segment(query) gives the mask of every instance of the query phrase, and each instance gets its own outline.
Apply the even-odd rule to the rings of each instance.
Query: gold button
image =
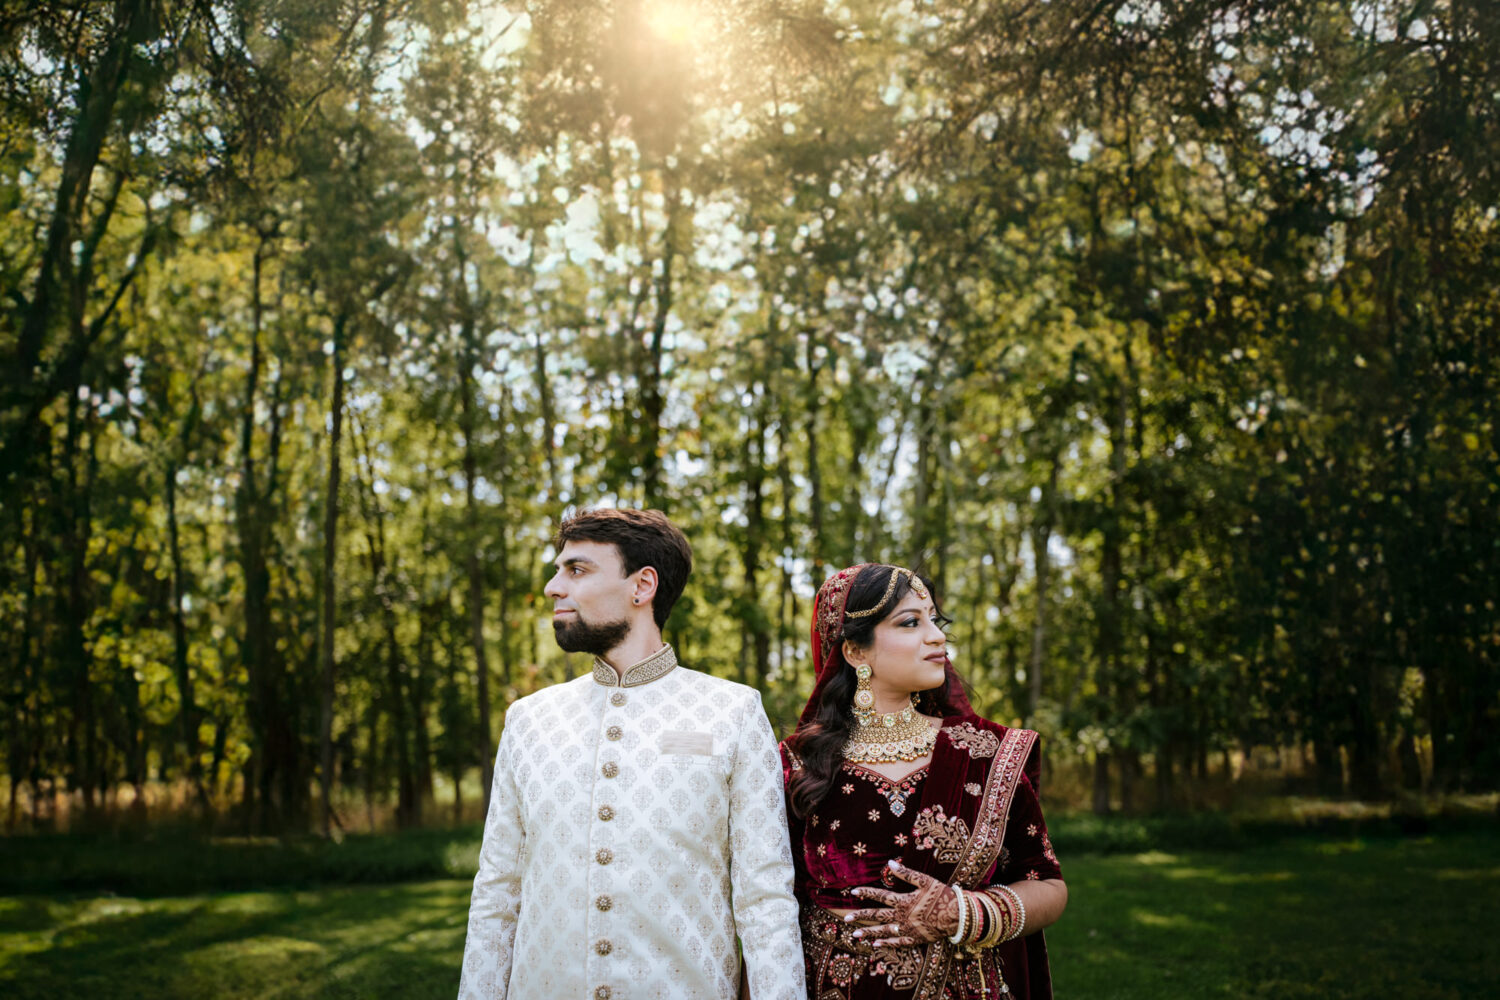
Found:
[[[611,953],[612,949],[612,943],[607,939],[601,939],[596,942],[594,947],[597,955],[605,956]]]
[[[617,741],[621,739],[623,735],[623,729],[619,726],[611,726],[606,731],[607,738],[612,741]]]
[[[600,848],[596,853],[596,861],[601,865],[609,865],[613,859],[613,854],[611,850],[607,848]]]
[[[611,821],[614,817],[615,813],[611,806],[604,805],[599,808],[597,815],[599,819],[606,822]]]
[[[620,707],[626,704],[627,700],[627,696],[622,692],[617,692],[612,695],[610,700],[612,705],[616,707]],[[607,987],[601,987],[607,990]]]
[[[610,986],[600,985],[593,991],[594,1000],[610,1000],[612,994]]]
[[[611,761],[605,763],[600,771],[605,778],[613,778],[617,776],[619,772],[619,768],[616,762]]]
[[[612,899],[608,894],[604,894],[597,897],[595,901],[596,908],[602,912],[607,912],[613,907]]]

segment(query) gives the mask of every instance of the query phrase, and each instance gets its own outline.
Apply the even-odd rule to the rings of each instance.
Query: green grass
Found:
[[[1241,848],[1063,855],[1072,900],[1062,923],[1048,933],[1059,1000],[1251,997],[1334,1000],[1399,996],[1404,1000],[1445,1000],[1489,995],[1500,976],[1500,946],[1489,929],[1500,922],[1500,836],[1493,831],[1456,831],[1433,837],[1285,838]],[[21,894],[0,899],[0,994],[8,998],[83,996],[95,1000],[230,998],[452,997],[456,991],[469,887],[467,880],[450,878],[407,883],[153,897]]]
[[[1500,976],[1500,946],[1491,929],[1500,923],[1500,838],[1492,831],[1430,838],[1292,839],[1239,851],[1188,851],[1063,858],[1071,901],[1063,922],[1048,933],[1058,997],[1094,999],[1260,997],[1282,1000],[1350,1000],[1399,996],[1404,1000],[1454,1000],[1492,995]]]
[[[93,834],[40,835],[0,838],[0,895],[95,891],[134,896],[184,895],[215,890],[319,887],[335,885],[472,877],[477,868],[477,853],[483,827],[475,825],[451,829],[418,830],[400,834],[352,835],[336,843],[311,836],[284,838],[202,838],[175,831],[115,835]]]

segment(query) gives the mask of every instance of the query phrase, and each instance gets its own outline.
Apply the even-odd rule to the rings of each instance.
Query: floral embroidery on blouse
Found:
[[[843,794],[852,794],[854,790],[854,784],[847,783],[842,786],[842,790]]]
[[[1040,874],[1034,869],[1028,871],[1025,877],[1028,880],[1040,880]]]
[[[906,834],[902,833],[899,833],[894,836],[893,840],[896,845],[904,847],[908,842],[908,838]]]
[[[830,832],[836,831],[841,824],[841,820],[835,819],[830,824],[829,828]]]
[[[868,850],[864,843],[859,842],[852,846],[852,852],[859,856],[866,854]]]
[[[965,790],[968,794],[976,796],[980,795],[982,792],[982,786],[977,783],[971,782],[965,785]]]
[[[946,863],[958,862],[969,837],[969,829],[961,817],[948,817],[941,805],[934,805],[922,810],[914,824],[913,831],[918,849],[934,851],[937,860]]]
[[[880,818],[880,814],[878,810],[871,810],[868,814],[868,819],[872,822],[877,822]]]
[[[1037,835],[1038,829],[1037,825],[1033,823],[1027,827],[1027,831],[1028,835],[1034,837]]]
[[[928,771],[928,765],[923,765],[897,781],[864,768],[850,766],[846,769],[871,783],[879,794],[887,800],[892,815],[899,817],[904,814],[908,801],[920,786]],[[879,817],[872,813],[870,819],[875,820]]]

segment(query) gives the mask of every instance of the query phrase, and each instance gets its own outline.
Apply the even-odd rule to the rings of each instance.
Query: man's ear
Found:
[[[637,571],[635,588],[632,598],[633,604],[649,606],[658,588],[659,578],[656,570],[652,567],[647,566]]]

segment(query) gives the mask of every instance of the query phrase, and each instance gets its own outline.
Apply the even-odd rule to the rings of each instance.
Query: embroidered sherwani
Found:
[[[801,1000],[805,995],[797,909],[776,742],[756,690],[680,666],[668,646],[620,675],[598,660],[591,675],[548,688],[515,702],[506,714],[471,905],[459,995],[462,1000],[555,1000],[590,997],[594,1000],[728,1000],[736,996],[740,961],[734,941],[738,935],[754,1000]]]

